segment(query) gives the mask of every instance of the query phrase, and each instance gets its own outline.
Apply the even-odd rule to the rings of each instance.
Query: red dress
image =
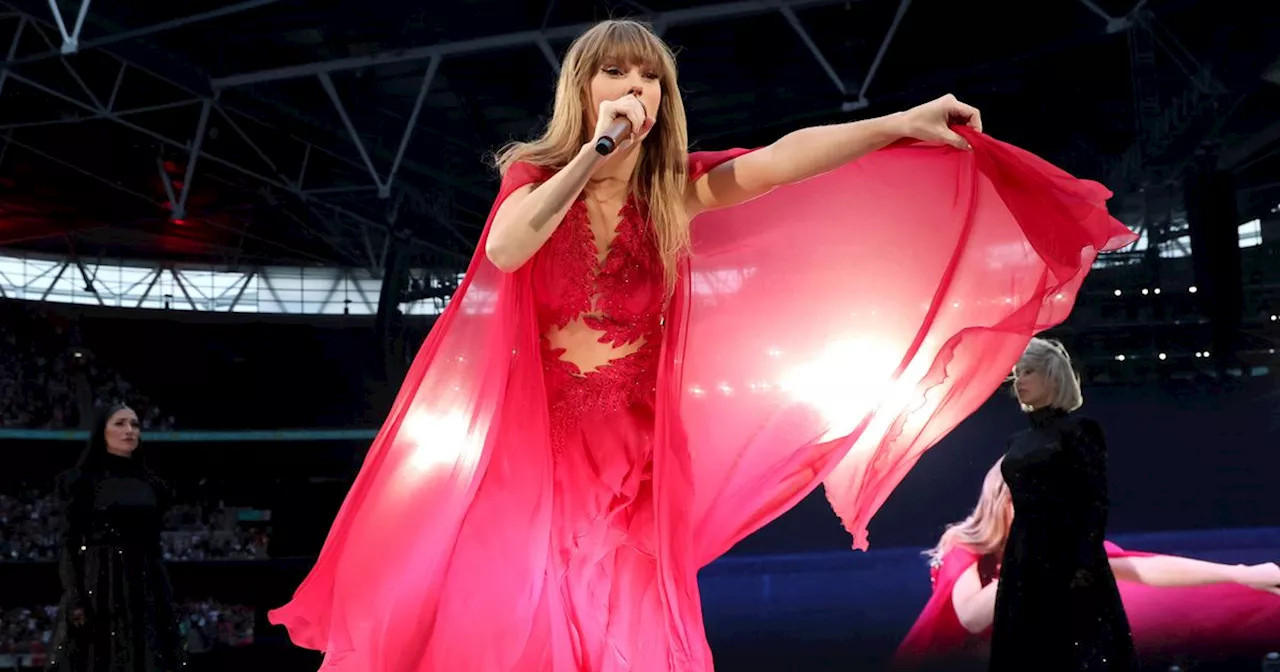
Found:
[[[270,615],[300,645],[326,651],[326,669],[354,672],[709,671],[713,665],[703,629],[696,577],[698,570],[823,483],[836,511],[864,548],[866,522],[917,458],[996,390],[1033,333],[1064,320],[1096,253],[1132,241],[1133,234],[1107,215],[1105,188],[1076,179],[1017,149],[963,129],[975,151],[903,144],[734,208],[703,214],[692,223],[694,247],[667,302],[642,203],[629,202],[608,254],[600,262],[581,204],[575,205],[536,258],[513,273],[502,273],[480,252],[423,347],[336,520],[316,565],[291,602]],[[582,376],[544,336],[579,319],[624,357]],[[546,180],[550,172],[518,163],[506,173],[493,210],[518,187]],[[690,154],[689,179],[745,152]]]
[[[1280,598],[1269,593],[1234,584],[1218,584],[1194,587],[1160,588],[1120,580],[1119,589],[1139,657],[1151,660],[1171,660],[1189,656],[1200,658],[1223,656],[1261,656],[1274,649],[1280,638]],[[904,669],[983,660],[989,652],[990,628],[979,634],[969,633],[959,622],[952,599],[955,583],[969,567],[985,559],[960,546],[947,553],[940,564],[932,568],[933,594],[895,655],[895,668]],[[1109,558],[1150,557],[1154,554],[1125,550],[1107,541],[1106,549]],[[983,585],[999,576],[997,570],[981,572]]]
[[[963,661],[978,662],[984,660],[989,652],[990,626],[982,633],[970,633],[959,621],[952,597],[955,585],[968,568],[979,562],[982,557],[961,546],[956,546],[930,568],[933,593],[913,626],[899,647],[894,660],[895,668],[901,669],[959,663]],[[981,576],[981,582],[985,587],[995,576]]]

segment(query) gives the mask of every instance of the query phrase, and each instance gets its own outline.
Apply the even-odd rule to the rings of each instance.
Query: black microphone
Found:
[[[617,146],[631,131],[632,125],[628,117],[621,116],[616,118],[607,128],[604,133],[597,141],[595,147],[595,151],[602,156],[606,156],[613,152]]]

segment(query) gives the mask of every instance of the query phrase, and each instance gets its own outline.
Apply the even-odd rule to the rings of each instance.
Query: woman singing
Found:
[[[1280,568],[1274,563],[1254,565],[1227,565],[1186,558],[1127,551],[1106,542],[1106,552],[1132,626],[1137,651],[1144,657],[1245,653],[1260,654],[1280,639]],[[949,527],[930,552],[933,595],[896,653],[894,666],[899,669],[931,668],[961,670],[985,666],[1000,577],[1000,565],[1014,516],[1013,502],[1001,471],[1002,459],[986,475],[978,503],[970,517]]]
[[[60,572],[63,590],[49,668],[61,672],[174,672],[186,663],[186,654],[163,561],[160,534],[169,491],[147,468],[140,452],[140,424],[135,411],[121,404],[109,407],[92,428],[89,443],[74,467],[59,476],[58,489],[64,504],[65,523],[61,545]]]
[[[1011,366],[1031,334],[1064,318],[1094,255],[1133,238],[1105,212],[1106,191],[981,134],[979,111],[948,96],[893,116],[795,131],[763,149],[691,154],[673,54],[644,24],[607,20],[578,37],[564,58],[549,122],[540,138],[510,146],[497,156],[503,183],[467,275],[425,343],[330,533],[317,564],[290,603],[270,615],[300,645],[326,651],[326,669],[349,671],[707,671],[713,667],[701,620],[696,572],[739,540],[774,519],[826,479],[833,503],[862,547],[866,521],[916,457],[999,387],[990,362]],[[619,118],[631,129],[608,157],[593,151],[598,138]],[[994,266],[984,257],[1011,249]]]

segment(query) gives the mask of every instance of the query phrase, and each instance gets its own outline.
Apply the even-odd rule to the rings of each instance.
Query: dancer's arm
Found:
[[[772,144],[721,164],[693,182],[686,196],[686,207],[690,218],[702,211],[733,206],[764,194],[776,187],[801,181],[828,172],[903,138],[950,144],[959,148],[967,148],[967,143],[948,126],[956,121],[981,131],[980,112],[949,95],[904,112],[856,122],[806,128],[787,134]]]
[[[963,572],[952,588],[952,603],[959,621],[964,628],[971,633],[977,634],[983,632],[993,624],[994,620],[996,598],[998,587],[998,581],[992,581],[985,586],[982,585],[976,563]]]
[[[1155,587],[1184,587],[1228,583],[1234,583],[1262,589],[1280,587],[1280,567],[1270,563],[1261,565],[1228,565],[1181,557],[1157,555],[1148,557],[1128,557],[1112,558],[1109,563],[1117,579],[1139,583]]]
[[[1280,567],[1273,563],[1248,566],[1242,565],[1227,565],[1173,556],[1110,558],[1110,564],[1117,579],[1157,587],[1186,587],[1227,583],[1234,583],[1280,595]],[[976,565],[967,569],[954,586],[952,600],[959,621],[966,630],[976,634],[985,631],[994,621],[997,580],[981,587]]]

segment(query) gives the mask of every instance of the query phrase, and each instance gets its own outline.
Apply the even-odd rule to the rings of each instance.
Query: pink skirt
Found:
[[[612,412],[588,414],[564,433],[553,462],[549,533],[512,524],[504,484],[521,475],[491,466],[462,525],[442,588],[439,616],[434,624],[425,669],[443,669],[453,661],[468,661],[478,669],[529,672],[675,672],[659,585],[652,473],[653,407],[643,404]],[[509,609],[494,608],[482,595],[509,595]],[[512,549],[528,549],[531,556],[542,543],[545,558],[511,556]],[[700,608],[694,603],[676,610],[698,619]]]
[[[540,669],[604,672],[667,670],[668,666],[655,546],[655,515],[652,485],[652,456],[653,408],[634,406],[605,415],[589,416],[566,435],[562,450],[557,451],[554,473],[551,576],[546,589],[555,591],[564,608],[547,616],[553,621],[553,666]]]

